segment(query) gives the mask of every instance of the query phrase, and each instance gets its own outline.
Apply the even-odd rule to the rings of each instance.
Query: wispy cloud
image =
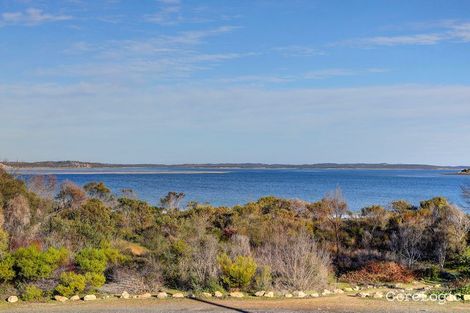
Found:
[[[108,79],[122,81],[126,79],[130,82],[146,80],[157,81],[179,79],[190,77],[192,73],[211,69],[226,61],[258,55],[250,51],[227,51],[210,53],[200,47],[210,38],[232,32],[239,27],[226,25],[210,29],[179,32],[172,35],[162,35],[150,38],[121,40],[112,40],[101,43],[78,42],[67,48],[64,52],[69,54],[86,55],[90,57],[86,63],[62,65],[58,67],[37,69],[34,74],[43,76],[72,77],[84,77],[99,80],[104,78]]]
[[[425,33],[426,32],[408,34],[392,35],[377,36],[348,40],[341,42],[344,44],[367,47],[376,46],[388,46],[411,45],[433,45],[445,42],[470,42],[470,22],[448,20],[434,23],[429,23],[428,27],[433,28],[433,31]],[[420,24],[420,28],[426,28],[426,25]]]
[[[307,46],[297,45],[290,45],[288,46],[276,47],[272,49],[282,55],[288,57],[305,57],[317,55],[323,55],[326,53],[325,52],[315,48]]]
[[[299,73],[294,75],[294,74],[249,75],[238,76],[227,78],[221,78],[217,79],[218,82],[227,83],[253,84],[257,85],[276,84],[290,83],[299,81],[316,80],[321,80],[339,77],[356,76],[378,73],[388,72],[390,70],[383,68],[350,69],[342,68],[328,68],[326,69],[313,70]]]
[[[161,25],[174,25],[182,22],[183,18],[181,11],[181,4],[179,0],[159,0],[159,8],[156,13],[150,14],[145,16],[145,20],[149,22],[154,23]]]
[[[8,12],[1,13],[0,18],[0,26],[15,25],[19,25],[32,26],[41,24],[49,22],[54,22],[68,20],[73,18],[69,15],[59,14],[55,14],[47,13],[40,9],[33,8],[29,8],[24,11]]]

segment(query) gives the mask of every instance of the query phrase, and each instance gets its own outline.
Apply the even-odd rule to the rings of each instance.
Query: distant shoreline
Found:
[[[0,162],[4,167],[9,168],[27,170],[68,169],[78,169],[117,168],[128,169],[145,168],[174,168],[183,169],[187,168],[198,169],[368,169],[370,170],[375,169],[386,170],[384,169],[417,170],[452,170],[459,173],[469,166],[443,166],[420,164],[399,164],[377,163],[325,163],[303,164],[275,164],[253,163],[216,163],[172,164],[117,164],[74,161],[44,161],[42,162]],[[464,173],[460,175],[468,175]]]

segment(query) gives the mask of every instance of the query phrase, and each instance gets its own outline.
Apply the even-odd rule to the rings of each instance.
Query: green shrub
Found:
[[[256,272],[257,266],[253,258],[246,256],[240,256],[236,257],[234,261],[226,254],[219,255],[218,261],[222,272],[222,280],[228,287],[232,288],[236,288],[243,289],[249,286]]]
[[[10,281],[11,280],[15,277],[15,273],[13,269],[14,263],[15,263],[14,259],[11,254],[6,254],[1,258],[0,263],[0,280],[4,282]]]
[[[24,301],[39,301],[43,299],[44,294],[43,290],[33,285],[27,285],[21,295],[21,299]]]
[[[255,280],[254,285],[257,290],[265,290],[270,288],[272,284],[272,282],[271,267],[266,265],[258,268],[256,272],[254,280]]]
[[[85,276],[71,272],[65,272],[61,274],[59,283],[55,289],[57,293],[63,296],[69,297],[80,293],[84,291],[86,287],[86,280]]]
[[[82,271],[84,272],[103,273],[107,266],[108,259],[104,250],[103,249],[89,248],[85,248],[79,251],[75,257],[75,261]]]
[[[89,287],[93,289],[102,287],[105,284],[106,280],[105,276],[101,273],[87,272],[85,275],[86,282]]]
[[[51,248],[43,252],[36,246],[30,246],[25,248],[20,248],[14,252],[15,266],[17,268],[19,276],[24,279],[31,280],[41,279],[50,277],[53,271],[57,269],[60,265],[64,264],[68,256],[68,251],[64,248],[59,249]]]

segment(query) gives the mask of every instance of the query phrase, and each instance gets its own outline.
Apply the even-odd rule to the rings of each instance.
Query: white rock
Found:
[[[97,299],[96,295],[92,294],[88,295],[85,295],[83,299],[85,301],[92,301],[97,300]]]
[[[256,297],[260,297],[264,296],[266,292],[264,291],[257,291],[255,294]]]
[[[306,294],[302,291],[294,291],[293,293],[294,297],[298,298],[302,298],[306,297]]]
[[[218,298],[222,298],[223,297],[223,293],[219,291],[215,291],[214,294],[215,297]]]
[[[55,297],[54,295],[54,299],[59,302],[65,302],[69,299],[67,297],[59,296],[61,295],[56,295]]]
[[[342,294],[345,292],[341,289],[335,289],[334,288],[333,293],[338,294]]]
[[[168,297],[168,294],[165,292],[161,292],[157,293],[157,298],[160,299],[164,299]]]
[[[205,298],[209,298],[212,297],[212,294],[207,292],[203,292],[202,294],[201,292],[201,296]]]
[[[470,301],[470,295],[463,295],[463,300],[466,301]]]
[[[143,294],[137,295],[137,299],[148,299],[152,297],[153,296],[149,293],[145,293]]]
[[[182,293],[175,293],[171,296],[174,298],[184,298],[184,294]]]
[[[381,292],[376,292],[373,294],[373,298],[379,299],[384,297],[384,294]]]
[[[130,298],[130,294],[126,291],[125,291],[121,293],[120,298],[123,299],[128,299]]]
[[[80,300],[80,296],[76,295],[75,295],[71,297],[70,298],[71,301],[76,301]]]
[[[450,294],[446,296],[446,301],[448,302],[452,302],[457,301],[457,297],[454,295]]]
[[[318,293],[312,293],[311,292],[310,297],[317,298],[320,296]]]
[[[272,291],[268,292],[267,291],[264,295],[264,297],[273,298],[274,296],[274,292]]]
[[[235,298],[243,298],[244,296],[245,295],[241,292],[232,292],[228,294],[230,295],[228,296]]]
[[[361,298],[365,298],[370,296],[369,293],[359,292],[361,293],[357,293],[356,296]]]
[[[286,296],[284,297],[288,298],[292,298],[294,296],[292,294],[288,293],[284,295]]]
[[[324,289],[321,294],[322,296],[326,296],[331,294],[331,291],[327,289]]]
[[[8,297],[7,301],[10,303],[14,303],[18,302],[18,297],[16,296],[12,296]]]

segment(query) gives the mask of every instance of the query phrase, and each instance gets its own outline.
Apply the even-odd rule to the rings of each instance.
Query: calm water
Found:
[[[238,169],[207,170],[195,169],[168,169],[141,168],[137,169],[116,169],[46,170],[22,173],[26,175],[41,173],[57,174],[58,181],[70,180],[81,185],[91,181],[102,181],[116,193],[125,188],[132,188],[140,198],[155,204],[163,196],[170,191],[185,192],[186,199],[216,205],[232,205],[246,203],[267,195],[273,195],[286,198],[297,198],[311,201],[319,199],[328,191],[341,187],[351,209],[358,209],[373,204],[389,204],[392,200],[405,199],[416,205],[422,200],[437,196],[445,196],[455,204],[462,205],[461,188],[462,184],[470,184],[470,176],[445,175],[452,171],[422,170],[324,170]]]

